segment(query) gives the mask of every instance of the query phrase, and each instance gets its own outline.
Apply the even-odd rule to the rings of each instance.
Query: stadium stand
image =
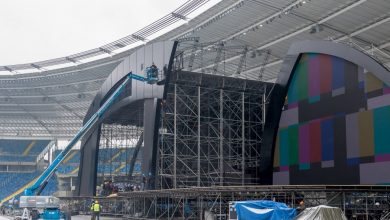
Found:
[[[140,173],[141,171],[141,163],[136,163],[134,167],[134,172],[136,173]],[[123,167],[120,171],[122,173],[126,173],[130,170],[130,166],[128,163],[127,165]]]
[[[25,156],[29,155],[31,156],[37,155],[48,145],[50,141],[48,140],[10,140],[2,139],[4,140],[0,140],[0,155],[21,155]]]
[[[9,162],[36,162],[36,159],[39,153],[41,153],[45,147],[49,144],[50,140],[10,140],[2,139],[0,142],[0,162],[4,163]]]
[[[22,155],[27,146],[32,142],[28,140],[0,140],[0,155]]]
[[[0,199],[3,200],[3,199],[27,184],[35,178],[38,174],[38,172],[33,172],[31,173],[0,173]]]
[[[2,163],[7,162],[36,162],[36,156],[28,156],[12,155],[0,155],[0,160]]]
[[[79,150],[73,150],[69,155],[63,162],[66,163],[71,163],[69,164],[75,163],[79,163],[80,159],[80,154]]]
[[[77,174],[76,170],[77,171],[78,170],[80,159],[80,151],[78,150],[71,150],[67,157],[64,160],[58,167],[57,170],[57,174],[60,175],[70,175]],[[60,150],[56,150],[54,153],[54,157],[55,157],[62,151]]]
[[[0,201],[5,202],[13,198],[19,198],[23,193],[25,187],[32,183],[39,174],[39,172],[35,172],[31,173],[7,173],[6,179],[1,178],[0,183]],[[47,186],[45,188],[41,193],[41,195],[51,195],[58,190],[58,185],[56,177],[52,177],[48,182]],[[3,172],[0,176],[1,177],[5,176]]]
[[[49,181],[48,182],[48,183],[42,192],[41,195],[45,196],[46,194],[47,196],[51,195],[58,190],[58,182],[56,177],[54,176],[52,177],[51,177]]]
[[[117,164],[108,164],[104,163],[106,164],[98,164],[98,174],[105,173],[105,174],[110,173],[114,173],[114,172],[119,166],[119,164],[115,163]]]
[[[32,141],[26,148],[23,153],[24,157],[26,155],[33,155],[35,156],[41,153],[44,149],[49,143],[51,141],[47,140],[35,140],[37,141]]]
[[[134,148],[110,148],[108,149],[100,149],[99,156],[98,174],[107,174],[109,173],[118,175],[122,174],[126,174],[130,169],[130,165],[128,164],[131,159],[134,152]],[[77,174],[77,170],[79,166],[80,156],[80,150],[72,150],[67,158],[60,165],[57,169],[57,174],[62,175],[66,175]],[[138,160],[136,164],[133,172],[139,173],[141,170],[141,165]],[[56,156],[59,154],[60,150],[56,150],[53,155]],[[138,158],[142,155],[142,151],[140,151]]]
[[[78,168],[78,165],[74,164],[62,164],[58,167],[57,172],[60,174],[71,174],[72,172],[73,171]]]
[[[36,168],[37,158],[38,156],[50,142],[50,140],[16,140],[0,139],[0,161],[1,165],[0,176],[0,200],[7,198],[18,196],[23,192],[23,188],[37,177],[39,173]],[[51,178],[55,180],[50,180],[44,192],[48,195],[58,190],[55,178]]]

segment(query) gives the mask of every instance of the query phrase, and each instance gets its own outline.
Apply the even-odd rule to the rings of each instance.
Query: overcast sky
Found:
[[[0,0],[0,65],[18,64],[38,61],[65,56],[97,47],[98,47],[128,35],[136,31],[171,12],[188,0]]]

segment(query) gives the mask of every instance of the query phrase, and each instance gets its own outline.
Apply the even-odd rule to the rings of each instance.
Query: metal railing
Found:
[[[363,44],[356,41],[350,38],[347,39],[342,41],[338,41],[330,38],[329,40],[344,44],[362,52],[370,57],[379,63],[385,68],[389,71],[390,71],[390,54],[389,54],[381,49],[372,44]]]

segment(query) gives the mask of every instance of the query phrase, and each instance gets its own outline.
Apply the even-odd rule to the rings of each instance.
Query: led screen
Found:
[[[285,104],[281,117],[274,152],[274,167],[273,180],[274,184],[385,184],[390,183],[390,132],[390,88],[374,75],[363,68],[346,60],[330,55],[313,53],[301,54],[291,77]]]

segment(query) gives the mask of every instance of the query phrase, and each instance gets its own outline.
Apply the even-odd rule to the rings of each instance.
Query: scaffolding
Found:
[[[101,131],[101,136],[99,146],[98,168],[100,172],[98,172],[98,176],[102,179],[111,180],[114,182],[119,181],[130,181],[129,171],[130,173],[130,168],[128,165],[133,157],[133,151],[128,151],[136,146],[140,136],[143,132],[143,127],[134,125],[108,124],[102,124]],[[118,172],[118,168],[124,169],[126,172]]]
[[[167,88],[167,96],[163,103],[159,147],[160,156],[158,174],[161,188],[183,188],[196,186],[201,187],[212,186],[258,184],[259,150],[264,121],[264,102],[267,88],[262,82],[208,75],[204,74],[180,71],[175,71],[172,75]]]

